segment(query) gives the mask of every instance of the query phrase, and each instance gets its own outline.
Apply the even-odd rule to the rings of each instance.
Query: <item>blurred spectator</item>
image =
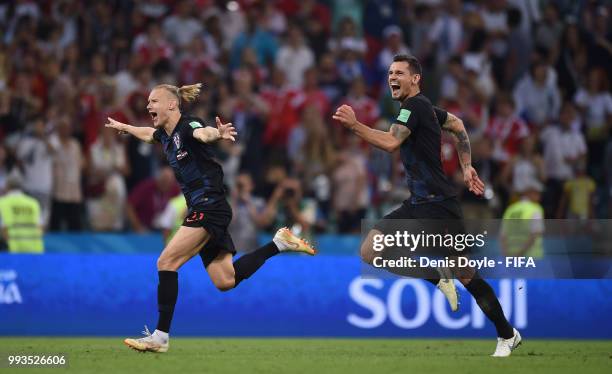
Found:
[[[546,192],[543,199],[543,202],[547,218],[552,218],[556,216],[557,205],[562,196],[564,183],[574,177],[574,169],[578,163],[584,162],[586,158],[587,148],[584,136],[574,128],[577,122],[576,109],[571,102],[565,102],[561,109],[558,125],[549,125],[541,132],[541,140],[543,144],[543,148],[544,162],[547,176],[546,187]]]
[[[127,215],[131,228],[138,233],[142,233],[159,228],[154,226],[158,218],[165,208],[169,200],[179,193],[179,188],[176,182],[172,169],[166,166],[161,168],[157,176],[143,181],[136,186],[131,192],[126,205]]]
[[[284,71],[277,68],[272,71],[271,81],[271,85],[264,87],[261,91],[262,96],[268,104],[269,109],[265,131],[263,135],[263,141],[266,146],[276,154],[285,152],[289,135],[291,131],[297,124],[299,120],[299,108],[301,103],[298,90],[289,86],[287,83]]]
[[[557,218],[578,219],[591,219],[595,218],[594,213],[594,195],[596,188],[595,180],[586,174],[586,164],[583,162],[577,164],[575,168],[576,178],[564,182],[563,195],[558,207]]]
[[[360,37],[357,23],[352,18],[347,17],[340,20],[336,28],[335,36],[328,41],[328,50],[333,53],[336,53],[342,49],[350,49],[356,54],[358,59],[364,56],[367,51],[367,44],[364,38]]]
[[[2,89],[4,90],[0,90],[0,140],[1,142],[2,136],[7,137],[11,134],[23,128],[23,124],[14,112],[15,107],[12,104],[11,92],[7,89]]]
[[[167,204],[162,213],[158,215],[154,225],[162,230],[162,235],[164,239],[164,243],[169,243],[176,232],[182,225],[188,211],[187,203],[182,192],[170,199]]]
[[[136,36],[133,43],[133,50],[141,56],[142,60],[154,65],[160,62],[167,61],[174,57],[174,47],[166,39],[163,34],[161,28],[157,22],[150,22],[145,33],[142,33]]]
[[[444,2],[443,10],[437,16],[431,27],[427,36],[427,43],[424,48],[425,55],[429,55],[429,51],[435,50],[436,51],[433,57],[436,65],[443,66],[448,62],[449,58],[459,52],[463,38],[463,26],[461,22],[461,16],[462,0],[452,0]]]
[[[369,97],[366,92],[366,84],[362,77],[355,77],[352,81],[346,97],[340,101],[339,106],[345,104],[350,106],[354,109],[356,117],[361,122],[369,126],[373,126],[378,120],[380,116],[380,111],[376,101]],[[335,126],[336,134],[336,140],[340,146],[346,144],[346,135],[350,132],[341,126]]]
[[[4,194],[6,192],[7,186],[8,169],[6,164],[6,160],[7,154],[5,149],[0,142],[0,195]]]
[[[196,82],[203,82],[205,74],[210,73],[220,74],[222,70],[221,66],[212,58],[207,54],[206,45],[203,39],[199,37],[195,37],[191,41],[184,49],[186,50],[181,55],[179,61],[180,69],[179,80],[180,84],[192,84]]]
[[[273,218],[272,222],[265,231],[272,232],[282,227],[289,227],[307,237],[311,234],[311,228],[315,220],[315,213],[316,209],[312,209],[312,204],[308,204],[306,199],[303,198],[303,191],[299,180],[294,178],[288,177],[285,167],[278,164],[269,164],[265,176],[265,190],[262,196],[267,196],[270,207],[270,214]]]
[[[336,101],[342,93],[342,89],[339,75],[335,61],[332,53],[327,53],[321,56],[318,67],[319,77],[319,86],[328,98],[331,104]]]
[[[230,65],[232,69],[237,68],[244,48],[252,48],[256,53],[258,63],[262,65],[269,65],[273,63],[277,52],[277,42],[275,36],[264,29],[263,22],[265,21],[262,17],[261,10],[254,6],[247,9],[247,20],[246,29],[237,36],[231,49],[231,56]]]
[[[492,118],[486,130],[485,135],[493,141],[493,153],[492,157],[495,161],[502,162],[508,162],[518,151],[520,141],[531,133],[523,120],[520,119],[515,113],[515,109],[514,102],[511,96],[507,94],[501,94],[496,98],[495,105],[495,114]]]
[[[56,123],[57,131],[57,137],[53,139],[55,151],[53,155],[53,198],[51,210],[51,214],[50,231],[80,231],[82,228],[83,211],[82,207],[81,172],[84,166],[84,158],[82,154],[81,147],[77,140],[72,137],[72,128],[68,118],[62,118]]]
[[[332,13],[333,21],[333,26],[342,27],[343,22],[347,20],[351,20],[355,25],[361,25],[363,17],[363,1],[359,0],[330,0],[329,2]]]
[[[546,174],[544,162],[542,158],[535,148],[535,136],[529,136],[521,139],[519,147],[519,152],[506,163],[501,176],[504,186],[511,186],[512,193],[516,196],[526,190],[527,187],[536,183],[542,184],[546,179]]]
[[[263,175],[264,159],[264,147],[262,139],[268,114],[272,108],[264,97],[255,91],[252,75],[247,70],[237,70],[233,76],[233,89],[230,93],[225,85],[219,86],[219,103],[218,107],[219,113],[224,120],[231,120],[239,134],[237,144],[242,150],[241,167],[252,175],[257,177]],[[261,182],[259,177],[257,183]]]
[[[456,82],[453,81],[453,77],[443,77],[447,79],[448,89],[453,89],[452,84],[457,83],[456,90],[454,97],[448,97],[442,101],[443,107],[457,116],[462,119],[470,137],[480,137],[486,129],[487,121],[489,117],[489,110],[486,101],[478,92],[475,82],[469,79],[461,79]],[[461,74],[462,70],[460,66],[456,66],[455,74]]]
[[[262,16],[265,20],[263,24],[265,29],[266,30],[276,35],[281,35],[286,31],[287,27],[287,21],[284,13],[278,9],[276,1],[267,1],[263,3]]]
[[[248,251],[258,247],[258,232],[268,226],[272,223],[276,214],[277,206],[278,202],[281,197],[281,190],[278,188],[268,201],[260,197],[252,195],[255,187],[250,175],[246,173],[242,173],[237,176],[235,187],[232,191],[230,201],[233,212],[233,217],[229,229],[231,234],[236,248],[240,251]]]
[[[96,231],[116,231],[123,229],[124,219],[124,206],[127,193],[125,182],[125,177],[129,172],[124,145],[118,142],[116,131],[109,128],[101,128],[101,135],[91,148],[89,153],[86,190],[87,196],[86,204],[89,221],[91,228]]]
[[[506,47],[507,51],[503,51],[502,57],[505,61],[500,61],[501,65],[499,71],[504,89],[509,89],[515,86],[516,82],[527,73],[532,52],[532,36],[519,26],[522,20],[522,16],[519,10],[515,8],[508,9],[508,25],[509,31],[506,42]],[[557,40],[552,40],[546,47],[541,49],[546,51],[551,55],[556,54],[556,47]]]
[[[302,25],[309,46],[313,51],[318,62],[321,56],[327,49],[327,40],[331,30],[331,16],[329,8],[316,0],[301,0],[298,4],[299,10],[293,15],[295,23]]]
[[[584,79],[588,61],[588,57],[586,45],[587,41],[580,27],[574,22],[570,22],[565,27],[560,45],[559,57],[557,63],[558,76],[563,77],[559,82],[561,90],[563,91],[565,97],[572,97],[575,93],[578,87]]]
[[[544,6],[542,22],[537,25],[535,32],[535,44],[537,48],[549,49],[555,56],[559,54],[560,43],[563,32],[563,24],[559,17],[559,10],[556,4],[552,3],[549,3]],[[567,48],[563,45],[563,49]]]
[[[313,67],[306,70],[304,74],[304,81],[302,89],[299,93],[299,96],[295,99],[300,102],[301,109],[311,106],[315,107],[323,117],[327,117],[331,110],[330,100],[323,90],[319,87],[318,80],[318,70],[314,67]]]
[[[51,205],[51,197],[53,185],[53,157],[55,150],[50,140],[50,134],[42,117],[37,117],[29,126],[30,132],[19,143],[16,150],[16,154],[19,165],[23,173],[22,189],[29,195],[38,200],[43,226],[47,227],[49,220]]]
[[[320,112],[313,106],[308,106],[303,109],[301,124],[292,131],[289,144],[288,155],[293,164],[293,170],[301,177],[302,185],[307,194],[314,197],[317,202],[323,220],[328,219],[331,198],[330,193],[330,183],[329,176],[334,166],[335,160],[335,152],[329,130]]]
[[[140,87],[137,78],[138,72],[143,68],[144,62],[140,54],[134,54],[130,56],[129,63],[126,69],[121,70],[116,73],[113,78],[115,86],[115,92],[118,103],[124,103],[129,96]]]
[[[302,32],[298,26],[290,26],[288,29],[285,43],[280,47],[276,56],[276,68],[282,70],[285,74],[288,85],[294,88],[298,88],[302,86],[304,73],[306,70],[314,65],[314,55],[312,51],[304,42]]]
[[[338,155],[336,168],[333,173],[332,180],[334,185],[333,194],[333,206],[337,222],[337,228],[339,233],[358,233],[361,228],[361,221],[365,216],[366,208],[368,200],[367,191],[367,176],[364,157],[358,157],[349,151],[343,151]]]
[[[495,94],[495,84],[492,73],[492,64],[487,47],[487,35],[483,29],[476,29],[471,34],[467,45],[467,49],[463,55],[463,65],[467,73],[467,80],[472,81],[482,97],[487,100]]]
[[[383,40],[386,36],[384,30],[390,25],[395,25],[398,23],[397,4],[395,0],[368,0],[365,2],[363,18],[364,33],[368,36],[378,40]]]
[[[584,118],[586,135],[589,151],[588,167],[590,172],[597,178],[601,177],[600,164],[604,154],[604,150],[609,133],[612,121],[612,95],[609,90],[609,84],[608,77],[603,69],[598,67],[590,70],[588,76],[588,80],[585,87],[580,87],[574,99]]]
[[[556,84],[556,74],[545,62],[539,61],[531,66],[529,74],[525,76],[519,81],[514,90],[514,97],[517,113],[525,117],[529,123],[538,128],[542,128],[552,120],[557,118],[561,102],[560,94]]]
[[[41,215],[40,206],[37,200],[22,192],[22,181],[19,173],[12,173],[7,180],[7,184],[8,192],[0,197],[0,226],[2,237],[7,244],[9,252],[16,253],[40,253],[44,252],[43,234],[43,219]]]
[[[403,34],[400,28],[395,25],[389,25],[383,29],[384,42],[384,46],[378,55],[378,59],[376,68],[384,85],[386,86],[387,80],[387,74],[389,67],[393,61],[393,56],[400,54],[410,54],[408,48],[405,44],[403,38]]]
[[[441,99],[451,99],[449,100],[457,99],[461,96],[458,95],[458,88],[459,84],[465,77],[465,72],[462,65],[461,60],[459,56],[454,56],[449,59],[446,71],[442,77],[440,86],[439,90]],[[459,116],[462,118],[464,116]]]
[[[179,48],[183,48],[189,45],[197,37],[201,36],[203,29],[202,25],[199,19],[193,17],[195,8],[194,10],[193,2],[187,0],[179,0],[174,6],[174,10],[173,14],[165,18],[162,24],[163,33],[169,42],[175,45]]]
[[[532,181],[524,186],[520,200],[515,202],[508,206],[504,213],[500,235],[501,254],[504,256],[529,256],[539,258],[544,257],[544,250],[542,242],[542,236],[544,232],[544,212],[542,207],[539,203],[543,189],[541,184],[536,181]]]

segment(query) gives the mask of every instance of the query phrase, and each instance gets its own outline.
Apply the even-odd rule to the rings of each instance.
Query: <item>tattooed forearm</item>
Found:
[[[466,168],[471,166],[471,148],[469,139],[465,129],[462,130],[454,134],[457,140],[456,142],[456,146],[462,168],[465,170]]]
[[[401,142],[402,142],[409,136],[411,131],[406,126],[395,124],[393,124],[389,130],[392,136],[399,140]]]

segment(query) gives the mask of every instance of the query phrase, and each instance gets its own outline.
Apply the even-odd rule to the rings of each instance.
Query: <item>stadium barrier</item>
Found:
[[[223,294],[215,289],[205,272],[199,258],[194,258],[181,269],[179,279],[180,288],[172,335],[193,336],[316,336],[339,337],[491,337],[496,334],[467,292],[460,288],[461,303],[459,312],[451,313],[442,294],[423,280],[362,278],[359,258],[348,255],[327,255],[311,257],[296,255],[282,255],[272,259],[257,273],[234,290]],[[83,335],[96,336],[116,336],[137,335],[144,323],[154,328],[156,319],[156,255],[152,254],[68,254],[18,255],[0,254],[0,336],[36,335],[61,336]],[[528,338],[612,338],[612,325],[608,324],[612,309],[612,280],[512,280],[504,279],[491,281],[512,323]]]

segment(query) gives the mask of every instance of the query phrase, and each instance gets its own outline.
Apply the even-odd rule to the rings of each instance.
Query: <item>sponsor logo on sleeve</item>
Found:
[[[397,120],[403,123],[406,123],[408,120],[411,114],[411,111],[406,109],[401,109],[399,114],[397,118]]]

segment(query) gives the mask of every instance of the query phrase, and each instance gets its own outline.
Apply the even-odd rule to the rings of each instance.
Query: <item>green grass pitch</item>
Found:
[[[0,355],[11,353],[37,354],[62,352],[68,354],[69,368],[38,369],[22,368],[12,370],[0,367],[0,373],[11,371],[16,373],[39,372],[47,373],[60,372],[91,373],[224,373],[306,373],[311,374],[334,373],[423,373],[427,374],[532,373],[580,373],[612,373],[612,341],[583,341],[527,340],[510,358],[496,359],[489,357],[495,346],[494,340],[372,339],[297,339],[172,338],[169,352],[165,354],[137,353],[124,346],[121,338],[21,338],[0,338]]]

